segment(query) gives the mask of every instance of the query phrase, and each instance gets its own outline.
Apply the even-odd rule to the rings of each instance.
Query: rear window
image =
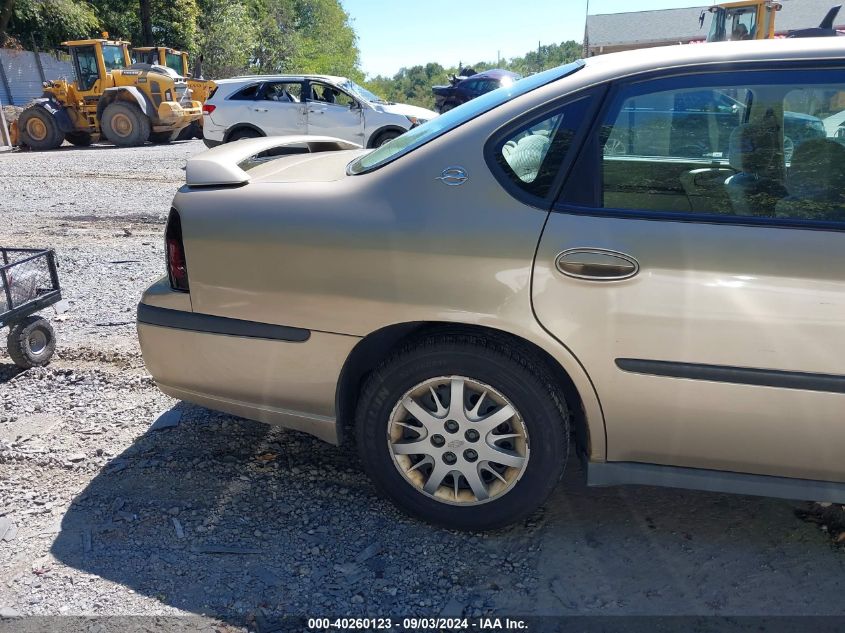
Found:
[[[583,59],[575,62],[536,74],[483,95],[416,127],[350,163],[347,170],[350,175],[362,174],[385,165],[473,119],[513,99],[574,73],[585,65]]]
[[[230,95],[229,99],[234,100],[253,100],[257,99],[258,94],[260,86],[261,85],[256,83],[241,89],[231,96]]]

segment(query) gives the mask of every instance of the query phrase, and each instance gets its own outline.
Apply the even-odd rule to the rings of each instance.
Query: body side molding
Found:
[[[823,374],[754,368],[640,359],[619,358],[614,361],[618,368],[626,372],[657,376],[780,388],[836,393],[845,393],[845,375]]]
[[[137,319],[138,323],[175,329],[224,335],[294,342],[305,342],[310,338],[311,334],[310,330],[292,327],[230,318],[158,307],[139,303],[137,311]]]

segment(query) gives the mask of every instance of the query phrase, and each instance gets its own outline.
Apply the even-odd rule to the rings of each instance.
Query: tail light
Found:
[[[209,115],[213,113],[213,112],[216,108],[216,106],[212,104],[205,103],[202,107],[202,111],[204,115]]]
[[[180,215],[175,209],[171,209],[167,224],[165,235],[167,268],[170,284],[173,290],[185,292],[189,291],[188,275],[184,250]]]

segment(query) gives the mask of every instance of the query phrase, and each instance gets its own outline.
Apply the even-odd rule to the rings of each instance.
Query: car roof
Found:
[[[215,83],[219,85],[234,84],[243,84],[256,81],[292,81],[315,80],[324,80],[333,83],[342,83],[348,80],[344,77],[325,75],[310,74],[294,75],[271,75],[265,74],[263,75],[243,75],[225,79],[215,80]]]
[[[475,74],[468,78],[488,78],[499,79],[503,77],[515,77],[519,76],[518,74],[507,70],[501,69],[492,69]]]
[[[609,54],[591,57],[586,60],[586,69],[591,74],[606,74],[611,77],[676,67],[695,66],[712,63],[729,62],[821,60],[825,59],[841,61],[845,55],[845,38],[831,37],[821,37],[692,44],[676,45],[668,47],[656,47]]]

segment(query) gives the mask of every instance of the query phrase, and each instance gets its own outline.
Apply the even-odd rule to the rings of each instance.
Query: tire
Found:
[[[19,131],[21,144],[39,151],[55,149],[61,146],[64,136],[59,128],[58,123],[52,114],[40,106],[31,106],[22,112],[17,122]]]
[[[394,130],[390,130],[382,133],[378,136],[376,141],[373,146],[373,147],[377,148],[398,137],[402,133]]]
[[[22,321],[15,324],[11,327],[7,340],[8,352],[14,363],[21,368],[28,369],[33,367],[46,365],[52,357],[55,350],[55,333],[48,320],[36,315],[31,315]]]
[[[108,140],[115,145],[121,147],[130,147],[143,145],[150,137],[151,128],[149,119],[135,104],[119,101],[115,101],[107,106],[103,114],[101,126]]]
[[[521,520],[543,504],[563,475],[569,448],[569,414],[561,391],[555,384],[544,364],[506,340],[474,334],[432,334],[408,343],[381,364],[370,376],[362,391],[356,413],[356,441],[363,467],[378,489],[406,513],[432,523],[459,530],[483,530],[494,529]],[[464,391],[468,407],[482,390],[480,415],[471,420],[473,411],[456,421],[451,419],[456,411],[444,403],[455,390],[454,383],[462,383]],[[426,490],[441,460],[440,473],[461,468],[482,487],[479,495],[466,476],[445,475],[443,485]],[[401,403],[409,396],[430,415],[424,415],[431,426],[423,428]],[[508,403],[518,413],[490,431],[484,428],[485,421],[496,424]],[[420,441],[420,450],[431,451],[428,456],[395,447]],[[493,462],[502,455],[515,463],[509,469]],[[440,396],[439,406],[426,389],[431,385]],[[492,477],[491,465],[500,473],[500,482]],[[491,444],[508,452],[490,452]],[[509,440],[495,440],[502,433]],[[405,453],[394,458],[394,450]],[[442,421],[444,430],[435,433]],[[476,437],[468,435],[476,428]]]
[[[193,121],[187,126],[181,129],[175,140],[179,141],[186,140],[190,140],[194,138],[202,138],[202,130],[197,121]]]
[[[169,144],[173,139],[174,131],[168,131],[166,132],[154,132],[150,133],[149,137],[149,141],[154,144]]]
[[[262,136],[255,130],[248,128],[241,128],[243,129],[238,129],[232,132],[226,142],[231,142],[247,138],[258,138]]]
[[[84,132],[73,132],[65,134],[65,140],[75,146],[82,147],[87,147],[91,145],[93,140],[91,134]]]

